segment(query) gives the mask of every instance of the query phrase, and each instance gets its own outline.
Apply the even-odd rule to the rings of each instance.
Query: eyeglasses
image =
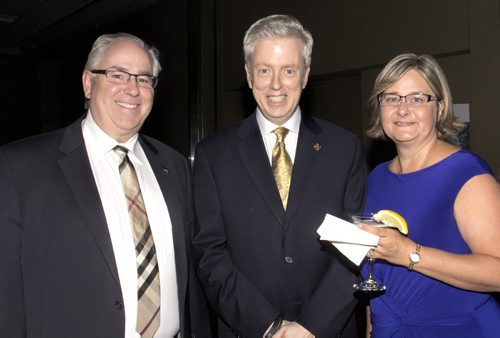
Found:
[[[136,81],[137,85],[144,88],[149,88],[151,89],[155,88],[158,82],[158,78],[156,76],[145,74],[133,74],[122,70],[112,69],[104,69],[106,70],[98,69],[94,69],[89,71],[93,74],[101,74],[105,75],[107,80],[114,83],[121,84],[125,84],[129,81],[132,76],[134,76]]]
[[[414,107],[421,107],[426,105],[430,101],[440,101],[442,100],[438,97],[427,94],[420,93],[403,96],[397,94],[391,93],[382,93],[377,96],[380,106],[385,107],[398,107],[403,99],[409,106]]]

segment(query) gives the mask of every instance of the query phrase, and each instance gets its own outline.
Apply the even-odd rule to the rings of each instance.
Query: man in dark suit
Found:
[[[19,141],[0,148],[0,337],[70,338],[75,337],[189,337],[191,333],[201,337],[210,336],[201,289],[197,289],[191,257],[191,243],[193,219],[189,168],[183,156],[163,143],[138,133],[152,107],[155,87],[160,67],[157,50],[136,37],[125,33],[99,36],[89,55],[82,79],[89,110],[86,115],[65,129]],[[135,190],[132,195],[126,190],[123,176],[132,173]],[[113,149],[119,145],[121,153]]]
[[[193,242],[198,261],[198,272],[208,298],[218,314],[220,337],[356,337],[353,313],[356,303],[352,287],[358,277],[333,254],[323,249],[316,232],[327,213],[341,217],[362,212],[366,170],[363,152],[359,138],[331,123],[304,115],[298,106],[301,93],[308,80],[313,40],[311,36],[294,17],[275,15],[258,20],[247,31],[244,40],[245,66],[249,86],[257,103],[256,112],[246,119],[201,142],[197,147],[193,179],[197,225]],[[284,149],[277,128],[285,126]],[[287,182],[287,173],[291,168],[291,182]],[[286,166],[281,167],[282,158]]]

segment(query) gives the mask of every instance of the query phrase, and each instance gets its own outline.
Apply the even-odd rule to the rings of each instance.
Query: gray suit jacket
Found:
[[[52,133],[36,136],[1,147],[0,154],[0,337],[16,338],[21,337],[51,338],[84,337],[123,337],[125,320],[122,297],[115,259],[103,209],[91,169],[82,135],[80,119],[68,127]],[[209,330],[206,313],[190,316],[189,308],[204,311],[203,297],[196,287],[197,281],[192,275],[191,252],[190,248],[193,218],[189,170],[186,158],[161,142],[141,135],[139,139],[158,180],[169,210],[172,223],[177,273],[180,318],[183,337],[191,335],[190,326],[196,326],[192,332],[204,337]]]

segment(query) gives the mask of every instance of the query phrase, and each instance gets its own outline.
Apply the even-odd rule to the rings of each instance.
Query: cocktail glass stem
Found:
[[[360,282],[361,283],[355,284],[353,286],[356,291],[375,292],[381,292],[386,290],[386,286],[379,283],[375,280],[374,275],[374,263],[375,259],[370,257],[368,259],[368,275],[367,279]]]
[[[374,258],[370,258],[372,257],[368,258],[368,268],[369,272],[368,277],[369,280],[374,280]]]

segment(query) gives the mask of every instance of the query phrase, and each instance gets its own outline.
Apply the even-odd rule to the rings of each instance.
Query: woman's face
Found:
[[[386,136],[395,142],[399,146],[419,146],[433,140],[437,139],[436,120],[442,109],[443,103],[436,101],[430,101],[421,106],[416,107],[411,105],[403,98],[397,106],[387,106],[381,105],[380,110],[382,126]],[[385,90],[383,94],[396,94],[402,96],[421,93],[436,96],[424,78],[416,70],[409,70],[396,82]]]

